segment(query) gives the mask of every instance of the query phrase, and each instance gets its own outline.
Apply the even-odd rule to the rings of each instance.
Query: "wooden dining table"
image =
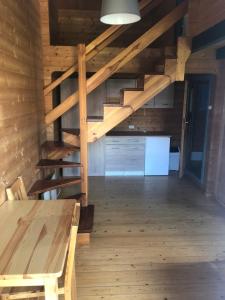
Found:
[[[45,299],[52,300],[58,299],[58,279],[62,276],[68,247],[74,208],[76,204],[76,200],[51,200],[47,201],[39,200],[29,200],[27,201],[6,201],[0,207],[0,287],[35,286],[44,286],[45,290]]]

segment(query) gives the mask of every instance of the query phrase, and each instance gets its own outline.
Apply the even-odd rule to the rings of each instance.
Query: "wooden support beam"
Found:
[[[179,176],[180,180],[184,175],[185,165],[185,155],[186,157],[185,148],[185,137],[187,124],[186,121],[187,101],[188,93],[188,83],[186,80],[185,84],[184,93],[183,106],[182,119],[182,123],[181,140],[180,159],[179,172]]]
[[[166,16],[160,20],[157,24],[152,27],[145,33],[128,47],[125,49],[90,78],[87,81],[87,95],[91,92],[98,86],[115,73],[127,63],[136,56],[169,29],[187,13],[187,7],[188,9],[187,1],[184,1]],[[67,111],[77,103],[79,98],[78,95],[78,91],[70,96],[58,106],[47,114],[45,120],[46,124],[50,124]]]
[[[129,28],[133,25],[131,24],[127,25],[115,25],[111,26],[101,34],[93,41],[86,47],[86,61],[88,61],[98,54],[101,51],[118,37]],[[75,72],[76,72],[78,68],[78,64],[76,64],[71,67],[61,76],[57,79],[44,88],[44,93],[45,97],[47,95],[56,87],[63,81]],[[142,16],[143,16],[149,11],[145,9],[150,3],[152,7],[148,8],[151,9],[157,6],[162,0],[142,0],[140,3],[140,11]]]
[[[56,43],[56,39],[58,32],[58,22],[57,24],[58,16],[57,1],[55,1],[49,0],[48,2],[49,20],[49,33],[50,41],[51,45],[57,44]]]
[[[189,38],[185,37],[180,37],[178,38],[177,51],[177,62],[176,77],[176,81],[184,81],[185,71],[186,63],[191,53],[191,41]]]
[[[81,171],[81,193],[85,194],[82,200],[82,206],[88,206],[88,140],[87,142],[88,137],[87,116],[87,102],[86,79],[86,50],[85,45],[79,43],[78,48],[78,83],[79,105],[80,128],[80,161],[82,166]]]

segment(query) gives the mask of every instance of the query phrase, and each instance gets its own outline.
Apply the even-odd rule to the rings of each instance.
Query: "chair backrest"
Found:
[[[11,187],[7,188],[6,191],[8,200],[12,201],[13,200],[28,200],[28,198],[24,183],[22,177],[18,177],[14,183],[13,183]]]
[[[70,235],[70,240],[67,258],[65,273],[65,280],[64,284],[65,290],[65,294],[66,292],[70,293],[71,292],[72,284],[74,284],[73,281],[73,275],[75,275],[75,266],[74,262],[75,258],[75,253],[77,237],[78,227],[79,223],[80,211],[80,204],[78,203],[76,203],[73,214],[73,218]]]

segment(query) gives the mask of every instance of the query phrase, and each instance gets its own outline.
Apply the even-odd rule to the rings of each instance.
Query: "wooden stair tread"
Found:
[[[66,133],[78,136],[80,135],[80,129],[78,128],[63,128],[62,131]]]
[[[80,163],[67,161],[60,160],[42,159],[41,159],[37,165],[36,167],[39,168],[67,168],[80,167],[81,165]]]
[[[71,151],[76,151],[80,150],[80,148],[76,146],[68,144],[69,143],[66,143],[58,141],[46,141],[46,142],[42,144],[42,148],[46,149],[48,151],[62,150]]]
[[[81,207],[80,216],[80,220],[79,224],[78,233],[91,233],[93,229],[94,219],[94,205],[89,205],[86,207]]]
[[[88,116],[87,119],[88,122],[97,122],[105,120],[104,119],[104,117],[102,116]]]
[[[33,185],[28,193],[28,195],[36,195],[47,191],[56,189],[57,188],[69,186],[74,184],[78,184],[81,182],[81,178],[79,177],[63,177],[59,179],[51,179],[53,180],[45,179],[36,181]]]

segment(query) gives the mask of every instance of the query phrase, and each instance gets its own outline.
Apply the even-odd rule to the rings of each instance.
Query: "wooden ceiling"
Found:
[[[82,10],[89,10],[100,11],[101,7],[101,0],[57,0],[58,3],[57,4],[58,9],[65,9]]]
[[[90,42],[109,26],[103,24],[99,21],[101,6],[101,0],[49,0],[50,20],[51,41],[53,45],[76,45],[79,43],[83,43],[87,44]],[[119,38],[113,42],[112,46],[117,47],[125,47],[127,46],[147,30],[151,26],[172,9],[176,4],[176,0],[153,0],[156,4],[154,9],[149,10],[147,14],[140,22],[136,23],[124,34]],[[157,47],[167,45],[169,46],[174,44],[174,30],[170,30],[153,45]],[[161,2],[161,5],[157,4]]]

